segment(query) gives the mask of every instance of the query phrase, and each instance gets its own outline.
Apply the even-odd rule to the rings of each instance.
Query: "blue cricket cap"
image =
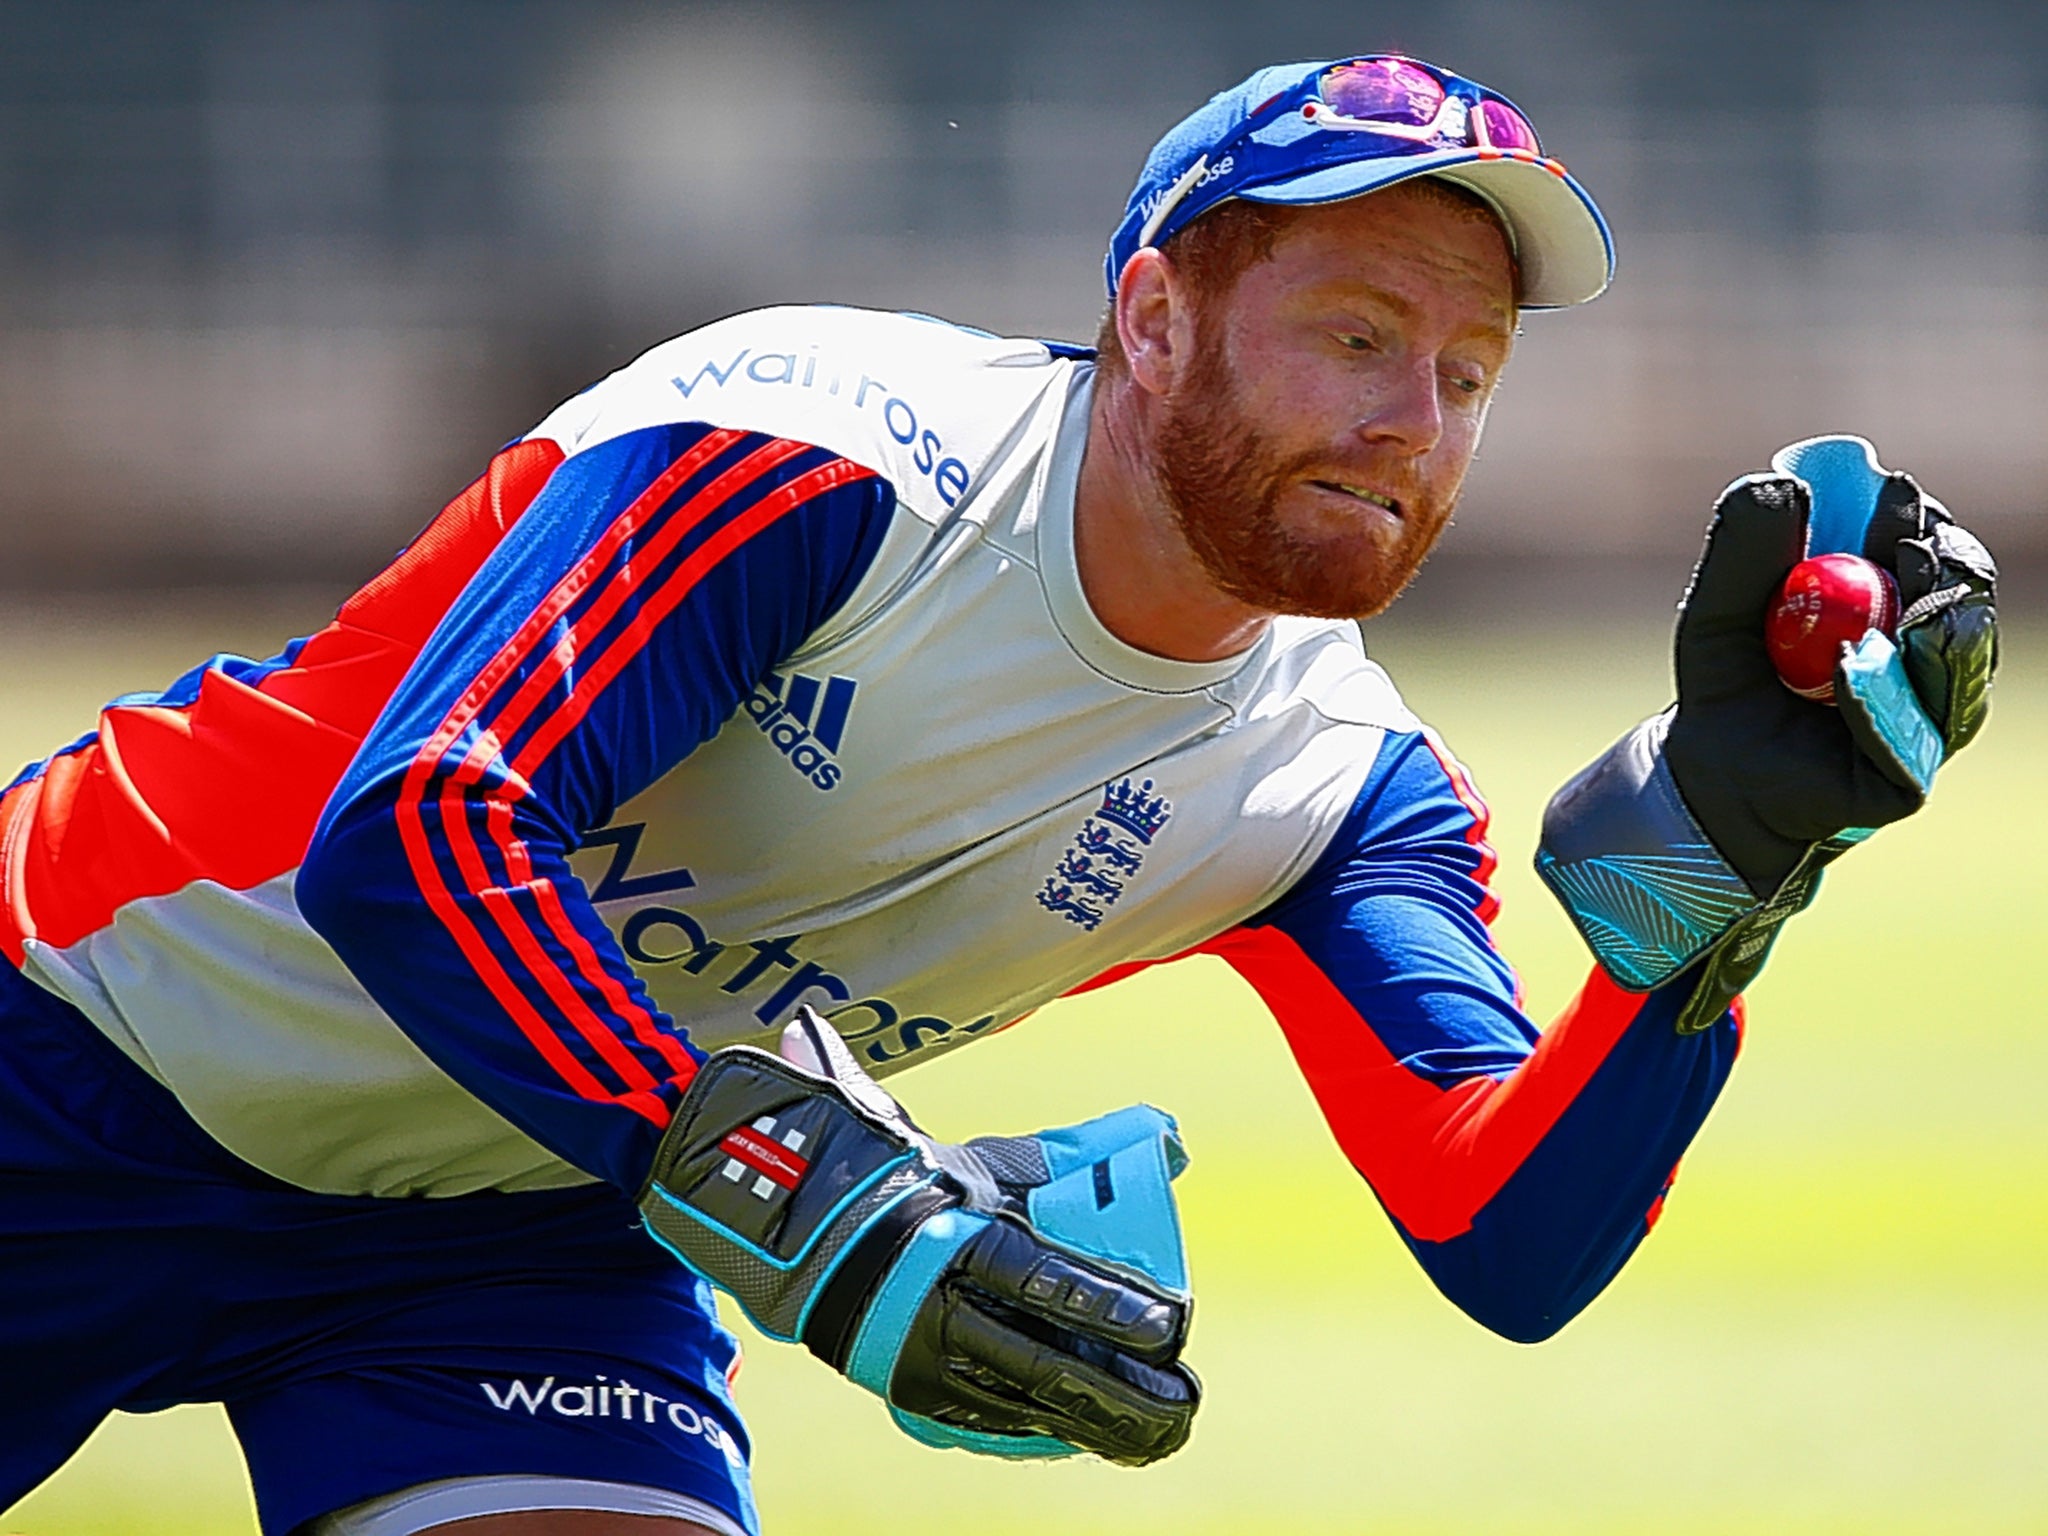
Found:
[[[1356,58],[1269,66],[1213,98],[1162,136],[1149,155],[1105,257],[1105,283],[1113,298],[1122,268],[1139,248],[1158,245],[1207,211],[1232,198],[1275,204],[1310,205],[1341,201],[1417,177],[1434,177],[1466,188],[1495,210],[1510,238],[1521,273],[1524,308],[1560,308],[1596,298],[1610,283],[1615,263],[1611,235],[1595,201],[1559,162],[1543,155],[1528,120],[1500,93],[1429,64],[1397,55],[1364,55]]]

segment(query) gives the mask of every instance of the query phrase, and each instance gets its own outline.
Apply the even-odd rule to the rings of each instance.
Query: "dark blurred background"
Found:
[[[553,401],[675,331],[759,302],[824,300],[923,310],[997,329],[1086,339],[1101,305],[1100,252],[1144,151],[1170,121],[1260,63],[1392,47],[1427,55],[1509,91],[1607,209],[1621,250],[1617,287],[1587,311],[1531,316],[1459,524],[1423,586],[1448,593],[1511,569],[1534,591],[1579,598],[1563,572],[1581,560],[1682,570],[1715,489],[1789,439],[1825,430],[1860,430],[1977,522],[2013,566],[2048,563],[2048,14],[2035,4],[1832,0],[1646,5],[1622,0],[1014,3],[997,0],[629,4],[606,0],[6,0],[0,27],[0,589],[48,591],[359,580]]]

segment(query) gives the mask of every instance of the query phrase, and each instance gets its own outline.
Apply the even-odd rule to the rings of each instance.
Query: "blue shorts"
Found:
[[[718,1325],[709,1292],[639,1231],[631,1204],[609,1187],[424,1201],[314,1195],[269,1178],[227,1153],[81,1015],[0,962],[0,1351],[9,1389],[0,1395],[0,1511],[52,1473],[111,1410],[142,1412],[192,1401],[224,1401],[245,1452],[264,1529],[279,1536],[326,1512],[429,1480],[522,1473],[645,1485],[702,1500],[755,1531],[745,1433],[727,1387],[737,1343]]]

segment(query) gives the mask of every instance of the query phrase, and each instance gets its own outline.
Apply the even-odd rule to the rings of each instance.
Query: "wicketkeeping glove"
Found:
[[[1997,654],[1994,562],[1986,549],[1906,475],[1884,472],[1864,439],[1832,436],[1795,444],[1773,457],[1774,473],[1739,479],[1718,502],[1703,554],[1680,610],[1676,647],[1677,705],[1634,730],[1556,794],[1547,812],[1536,864],[1607,972],[1626,988],[1649,991],[1705,958],[1679,1030],[1706,1029],[1760,970],[1782,922],[1812,901],[1823,867],[1876,830],[1921,807],[1940,764],[1982,728]],[[1809,553],[1856,552],[1893,573],[1904,605],[1896,645],[1875,630],[1844,651],[1834,680],[1838,709],[1800,698],[1780,683],[1764,642],[1764,611],[1791,568]]]
[[[1197,1380],[1179,1361],[1192,1309],[1170,1180],[1186,1162],[1170,1117],[1141,1105],[1065,1130],[951,1146],[933,1142],[855,1062],[834,1029],[806,1008],[784,1034],[783,1059],[747,1046],[722,1049],[703,1062],[659,1148],[640,1206],[651,1233],[687,1265],[733,1296],[766,1334],[805,1345],[841,1373],[885,1398],[901,1427],[926,1443],[1014,1457],[1093,1453],[1132,1466],[1158,1460],[1186,1443],[1200,1395]]]

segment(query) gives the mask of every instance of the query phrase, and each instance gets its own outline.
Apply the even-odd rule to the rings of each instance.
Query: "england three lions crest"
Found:
[[[1145,853],[1173,816],[1173,805],[1162,795],[1154,794],[1154,782],[1150,778],[1135,784],[1129,776],[1105,786],[1100,804],[1071,841],[1035,898],[1041,906],[1092,933],[1141,869]]]

